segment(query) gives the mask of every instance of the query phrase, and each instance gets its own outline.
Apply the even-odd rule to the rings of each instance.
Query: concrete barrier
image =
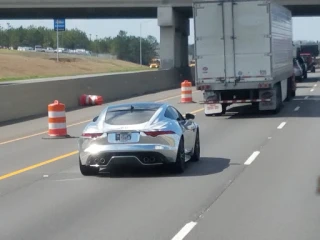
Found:
[[[134,73],[99,76],[66,80],[46,81],[34,82],[22,84],[5,84],[0,86],[0,122],[10,121],[28,117],[43,115],[47,114],[47,105],[56,99],[65,104],[67,110],[73,109],[79,107],[79,97],[83,94],[94,94],[103,96],[105,102],[109,102],[155,92],[167,90],[179,87],[182,80],[183,79],[178,70],[164,70],[162,71],[151,71]]]

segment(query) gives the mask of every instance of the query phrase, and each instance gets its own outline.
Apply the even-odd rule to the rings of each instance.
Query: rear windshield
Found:
[[[136,109],[132,111],[130,110],[120,110],[108,111],[106,115],[105,122],[110,125],[128,125],[139,124],[144,123],[150,120],[157,110],[158,109]]]

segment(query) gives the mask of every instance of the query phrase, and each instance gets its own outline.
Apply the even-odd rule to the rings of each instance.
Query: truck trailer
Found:
[[[268,1],[247,0],[201,1],[195,0],[193,4],[195,43],[195,59],[196,63],[195,74],[195,80],[196,88],[203,91],[203,102],[206,116],[219,115],[225,114],[227,106],[237,103],[250,103],[262,111],[268,111],[279,112],[285,100],[290,100],[295,94],[295,82],[293,72],[292,17],[291,12],[281,5]]]

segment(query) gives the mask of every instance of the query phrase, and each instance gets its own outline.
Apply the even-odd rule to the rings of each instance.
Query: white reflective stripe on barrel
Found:
[[[92,95],[94,96],[91,96],[91,101],[93,102],[91,102],[94,106],[96,99],[97,101],[97,96],[96,95]]]
[[[192,96],[192,94],[181,94],[181,98],[191,98]]]
[[[66,115],[64,111],[48,111],[48,117],[50,118],[65,117]]]
[[[181,91],[192,91],[192,88],[190,87],[181,87]]]
[[[49,129],[66,129],[67,127],[66,123],[49,123],[48,125]]]
[[[89,101],[91,96],[92,95],[87,95],[86,98],[86,103],[87,105],[91,103]]]

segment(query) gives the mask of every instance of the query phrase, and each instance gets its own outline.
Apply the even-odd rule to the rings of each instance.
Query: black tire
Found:
[[[312,73],[315,73],[316,71],[315,66],[313,66],[311,70]]]
[[[275,110],[273,110],[274,115],[275,114],[278,114],[280,111],[282,107],[282,99],[281,86],[279,83],[277,86],[277,92],[276,90],[277,98],[277,105]]]
[[[296,91],[294,90],[292,90],[291,96],[294,97],[296,96]]]
[[[200,159],[200,137],[199,130],[197,130],[196,138],[194,148],[194,152],[191,158],[191,161],[194,162],[198,162]]]
[[[303,75],[303,78],[306,79],[308,78],[308,74],[306,70]]]
[[[186,166],[185,157],[184,141],[182,137],[179,144],[176,160],[176,162],[174,164],[174,171],[177,173],[183,173],[185,169]]]
[[[293,97],[293,89],[292,91],[293,87],[293,83],[291,78],[288,78],[287,81],[287,96],[286,101],[291,101]]]
[[[79,158],[79,166],[81,174],[85,176],[90,176],[97,175],[99,172],[99,168],[92,167],[83,165],[82,164]]]

